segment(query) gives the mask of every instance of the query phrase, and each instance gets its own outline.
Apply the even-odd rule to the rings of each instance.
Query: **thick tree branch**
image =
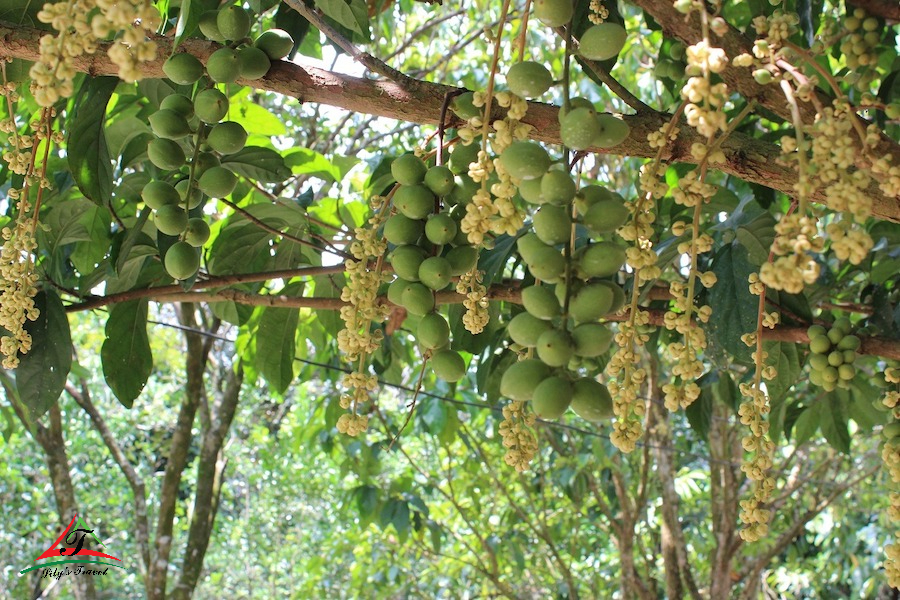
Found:
[[[335,73],[315,67],[277,61],[264,78],[240,83],[297,98],[305,102],[321,103],[356,112],[421,124],[438,125],[445,94],[458,88],[416,80],[414,88],[407,89],[391,81],[373,81]],[[722,145],[728,162],[720,169],[725,173],[790,194],[798,177],[793,167],[779,164],[777,160],[781,153],[776,145],[736,132]],[[632,129],[631,136],[615,148],[589,148],[594,152],[645,158],[656,156],[656,150],[647,143],[647,134],[659,128],[667,119],[666,115],[643,114],[623,117]],[[33,60],[38,58],[39,39],[45,32],[33,28],[0,24],[0,55]],[[534,127],[532,139],[553,144],[560,144],[559,125],[557,119],[558,107],[531,102],[524,122]],[[73,62],[76,69],[96,76],[117,74],[117,68],[105,54],[106,45],[102,44],[97,54],[75,58]],[[679,139],[667,149],[666,161],[697,164],[689,149],[694,142],[705,142],[692,129],[684,128]],[[873,216],[900,223],[900,201],[886,196],[874,187],[869,189],[873,202]],[[171,50],[171,40],[158,38],[159,58],[144,66],[147,77],[163,77],[162,63]],[[219,45],[202,40],[188,39],[178,47],[205,61]],[[743,95],[777,105],[771,89],[761,87],[753,83],[757,88]],[[811,198],[822,203],[824,196],[819,192]],[[635,0],[639,3],[653,4],[652,0]],[[737,79],[752,78],[749,73]],[[895,162],[900,163],[899,148]],[[693,35],[691,28],[683,35]]]

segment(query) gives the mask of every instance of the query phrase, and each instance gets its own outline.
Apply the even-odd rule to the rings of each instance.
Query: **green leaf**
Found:
[[[749,293],[748,282],[749,273],[756,271],[746,259],[746,253],[738,246],[733,244],[723,248],[716,256],[713,266],[713,270],[719,282],[711,288],[709,304],[715,308],[715,315],[709,322],[707,327],[714,341],[741,362],[750,363],[750,350],[741,340],[741,336],[756,329],[758,298]]]
[[[291,176],[291,171],[286,165],[283,157],[275,151],[266,147],[249,146],[236,153],[223,158],[221,162],[222,166],[241,176],[263,183],[281,183]]]
[[[708,373],[701,378],[698,382],[701,387],[700,397],[698,398],[686,408],[685,413],[692,428],[699,438],[707,440],[712,417],[712,411],[714,399],[713,387],[719,384],[712,377],[712,373]]]
[[[174,44],[172,50],[175,51],[184,38],[194,35],[199,29],[199,23],[201,15],[205,12],[211,10],[215,10],[219,4],[217,0],[182,0],[181,7],[176,27]]]
[[[361,35],[365,35],[356,16],[348,3],[343,0],[316,0],[315,4],[324,14],[345,27]]]
[[[479,257],[478,264],[478,268],[484,271],[484,277],[483,282],[485,286],[489,287],[498,277],[502,277],[503,271],[510,257],[513,253],[516,247],[516,242],[519,236],[510,236],[506,234],[502,234],[496,238],[495,243],[493,248],[489,250],[482,250]]]
[[[306,148],[301,148],[292,151],[285,156],[285,162],[294,174],[304,174],[319,178],[328,181],[340,181],[341,177],[341,171],[334,165],[322,154]]]
[[[342,289],[345,283],[345,278],[343,274],[336,274],[334,275],[326,275],[314,277],[315,285],[315,297],[340,298]],[[335,310],[318,310],[315,313],[317,319],[327,333],[335,338],[344,327],[344,322],[340,316],[340,312]]]
[[[144,299],[115,304],[110,311],[105,330],[105,338],[101,350],[101,359],[105,380],[119,401],[127,408],[131,408],[134,400],[138,397],[146,384],[153,368],[153,359],[146,328],[148,311],[148,302]]]
[[[294,362],[296,342],[295,337],[298,323],[299,311],[293,308],[266,307],[262,310],[256,340],[256,363],[260,374],[277,394],[283,394],[288,388],[294,377]]]
[[[125,116],[117,119],[106,128],[106,138],[111,156],[117,157],[121,155],[130,141],[141,134],[147,134],[152,133],[145,121],[133,116]]]
[[[850,400],[850,396],[847,390],[839,389],[829,393],[821,414],[821,430],[828,444],[840,452],[847,454],[850,452],[850,435],[848,427],[848,421],[847,406]]]
[[[310,29],[310,24],[308,20],[282,2],[275,13],[275,26],[289,33],[292,37],[294,44],[286,60],[292,60],[306,37]]]
[[[69,134],[66,145],[69,167],[77,186],[85,196],[100,205],[107,205],[111,199],[113,183],[113,170],[105,136],[105,121],[107,105],[119,81],[116,77],[86,78],[80,91],[68,126]]]
[[[35,306],[41,313],[36,321],[26,321],[24,329],[32,335],[32,349],[27,353],[20,356],[20,363],[16,371],[16,380],[21,402],[25,405],[33,422],[42,416],[58,399],[64,388],[72,363],[72,345],[68,320],[61,299],[51,290],[41,290],[34,298]]]
[[[815,402],[803,411],[796,420],[793,427],[793,437],[797,446],[809,440],[818,429],[820,424],[820,407],[824,404],[821,402]]]

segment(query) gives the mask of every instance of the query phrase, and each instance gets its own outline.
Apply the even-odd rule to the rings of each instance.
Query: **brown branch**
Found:
[[[305,102],[321,103],[356,112],[421,124],[438,125],[441,106],[446,94],[459,88],[416,80],[414,91],[390,81],[373,81],[335,73],[312,66],[277,61],[266,76],[257,80],[239,80],[239,83],[297,98]],[[727,161],[720,169],[727,174],[789,194],[797,180],[796,171],[790,166],[778,164],[780,150],[776,145],[735,132],[723,146]],[[591,152],[649,158],[656,155],[656,150],[648,145],[647,134],[665,124],[668,115],[642,114],[623,117],[631,128],[631,136],[613,149],[589,148]],[[0,55],[34,61],[39,57],[39,39],[45,32],[32,28],[0,23]],[[532,139],[553,144],[560,144],[559,125],[557,119],[558,107],[531,102],[523,122],[533,126]],[[118,69],[105,54],[109,43],[100,44],[97,54],[72,59],[75,70],[95,75],[117,75]],[[900,223],[900,202],[883,194],[874,182],[869,191],[873,201],[873,216]],[[690,151],[692,143],[706,141],[686,127],[664,158],[669,161],[697,164]],[[163,78],[162,63],[172,50],[172,40],[158,37],[158,59],[145,64],[144,71],[147,77]],[[202,40],[190,39],[182,42],[179,48],[194,55],[204,62],[219,45]],[[748,72],[746,76],[756,88],[743,94],[750,99],[763,97],[765,107],[778,106],[771,96],[771,91],[755,84]],[[825,202],[820,190],[811,199],[818,202]],[[653,3],[652,0],[634,0],[639,5]],[[896,149],[895,163],[900,163],[900,149]],[[451,127],[460,125],[459,120],[446,124]],[[689,29],[684,35],[693,35],[693,29]]]

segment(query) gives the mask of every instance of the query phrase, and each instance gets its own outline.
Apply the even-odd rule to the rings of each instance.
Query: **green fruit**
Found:
[[[222,198],[228,196],[234,189],[237,183],[237,177],[230,171],[222,166],[210,168],[202,174],[198,180],[198,186],[201,191],[212,198]]]
[[[851,364],[855,362],[857,355],[855,351],[851,350],[843,350],[843,362],[846,364]]]
[[[480,188],[480,184],[475,182],[467,175],[463,174],[455,177],[455,186],[445,200],[450,206],[465,205],[470,203],[474,195]]]
[[[609,190],[605,187],[598,185],[587,185],[578,190],[575,197],[575,206],[579,215],[585,215],[593,205],[603,200],[616,199],[624,203],[624,199],[618,194]]]
[[[533,61],[523,61],[513,65],[509,70],[506,77],[509,89],[518,96],[525,98],[531,98],[541,96],[550,88],[553,83],[552,75],[544,65]]]
[[[846,335],[838,342],[837,347],[839,350],[846,351],[848,350],[853,351],[858,350],[861,344],[860,338],[854,335]]]
[[[160,103],[160,109],[169,110],[174,111],[186,119],[190,119],[194,114],[193,103],[190,98],[181,94],[171,94],[165,97]]]
[[[286,31],[279,29],[272,29],[262,33],[253,44],[265,53],[270,60],[279,60],[288,56],[293,49],[294,45],[294,41],[291,35]]]
[[[810,340],[809,345],[811,352],[818,354],[824,354],[828,352],[831,347],[831,343],[829,339],[825,336],[821,336]]]
[[[221,83],[230,83],[236,81],[240,74],[240,67],[237,52],[227,47],[215,51],[209,58],[206,65],[208,75],[214,82]]]
[[[574,343],[570,334],[563,330],[551,329],[541,334],[537,340],[536,347],[536,351],[539,358],[547,365],[553,367],[560,367],[566,365],[574,354]]]
[[[522,302],[527,312],[538,319],[547,320],[553,319],[561,314],[561,307],[553,291],[549,288],[545,286],[530,286],[522,289]]]
[[[203,75],[203,65],[197,58],[190,54],[186,53],[178,53],[168,58],[163,65],[162,69],[168,79],[179,85],[191,85],[198,81]]]
[[[175,187],[168,183],[160,181],[149,181],[143,188],[141,192],[141,196],[145,204],[152,209],[159,209],[166,205],[176,205],[180,203],[181,199]]]
[[[523,200],[531,204],[541,205],[547,202],[542,193],[542,181],[549,175],[555,171],[551,170],[540,179],[522,180],[517,189]]]
[[[623,120],[608,114],[602,114],[597,117],[602,130],[599,135],[595,137],[593,143],[602,148],[610,148],[620,144],[630,136],[630,127]]]
[[[542,177],[550,167],[551,159],[545,150],[536,143],[528,141],[515,141],[502,152],[499,159],[504,168],[512,177],[524,180]]]
[[[560,136],[564,144],[568,147],[575,150],[585,150],[594,144],[596,139],[603,132],[596,111],[592,108],[577,108],[570,110],[560,121]]]
[[[599,200],[590,207],[583,218],[583,223],[592,233],[600,235],[614,232],[618,228],[625,224],[629,216],[629,212],[620,196],[618,199],[614,198]]]
[[[187,226],[183,240],[193,247],[201,247],[207,242],[210,236],[210,227],[203,218],[195,217],[188,220]]]
[[[462,356],[456,351],[445,349],[437,352],[431,357],[430,364],[436,376],[445,381],[453,383],[462,379],[466,372],[466,363]]]
[[[548,249],[552,250],[554,249],[543,242],[533,233],[528,233],[517,240],[517,248],[521,256],[526,263],[533,263],[544,252]]]
[[[194,163],[195,173],[195,177],[197,177],[207,170],[213,167],[221,166],[221,163],[219,159],[215,154],[208,152],[200,152],[197,156],[197,158]]]
[[[564,256],[558,251],[551,247],[549,247],[536,253],[534,262],[527,262],[530,271],[534,277],[550,283],[554,283],[564,277],[566,264]]]
[[[589,99],[581,97],[576,97],[574,98],[570,98],[568,110],[564,104],[560,106],[557,117],[560,124],[570,111],[579,108],[589,109],[596,112],[594,105]]]
[[[557,376],[552,376],[541,381],[535,389],[531,401],[531,408],[536,416],[543,419],[556,419],[563,415],[568,408],[572,400],[573,390],[571,383],[567,380]]]
[[[409,184],[411,185],[401,185],[394,194],[393,203],[399,212],[412,219],[424,219],[435,210],[435,197],[429,189],[422,185]]]
[[[419,268],[418,275],[421,282],[428,287],[436,291],[441,290],[447,287],[451,280],[452,267],[447,259],[437,256],[424,259]]]
[[[432,243],[436,245],[443,245],[448,244],[456,237],[458,226],[451,216],[445,213],[439,213],[429,217],[425,226],[425,234],[427,239]]]
[[[400,245],[415,244],[425,230],[425,225],[422,220],[411,219],[401,214],[397,214],[388,218],[385,224],[383,232],[384,238],[389,242],[395,245]]]
[[[450,155],[448,162],[448,166],[454,174],[464,174],[468,173],[470,164],[477,161],[478,153],[482,147],[477,140],[468,145],[463,145],[461,142],[455,145]]]
[[[153,131],[158,137],[166,139],[175,140],[180,139],[190,134],[191,130],[184,116],[173,110],[167,109],[161,109],[150,115],[149,120],[150,126]]]
[[[551,27],[560,27],[568,23],[572,18],[574,14],[574,9],[572,0],[535,0],[533,7],[533,12],[534,16],[545,25]]]
[[[558,206],[549,205],[545,205],[533,216],[533,228],[535,233],[542,242],[549,245],[554,245],[564,243],[569,240],[571,233],[571,220],[569,216],[567,208]]]
[[[626,298],[624,289],[615,282],[606,280],[596,281],[594,285],[601,285],[610,289],[613,295],[613,301],[612,305],[606,314],[615,314],[624,306]]]
[[[423,316],[434,310],[435,300],[433,291],[419,283],[412,283],[403,291],[402,298],[402,304],[410,314]]]
[[[217,26],[219,31],[226,40],[239,40],[244,38],[248,35],[251,25],[251,21],[250,16],[246,10],[236,4],[220,9],[217,16]]]
[[[546,365],[537,359],[525,359],[510,365],[501,377],[500,390],[501,395],[512,400],[525,402],[531,400],[537,386],[550,375],[550,371]]]
[[[522,312],[511,319],[507,327],[508,334],[514,342],[524,347],[529,348],[535,347],[540,336],[546,332],[552,329],[552,325],[548,322],[537,318],[526,312]]]
[[[577,322],[582,323],[594,322],[609,313],[613,300],[613,292],[605,285],[587,284],[580,289],[569,301],[569,313]]]
[[[391,171],[394,178],[399,184],[410,186],[422,184],[428,169],[423,160],[413,154],[405,154],[392,161],[391,166]]]
[[[822,376],[822,372],[817,370],[811,370],[809,376],[809,380],[813,385],[821,387],[824,383]]]
[[[900,437],[900,423],[896,422],[893,422],[888,424],[883,427],[882,434],[884,438],[890,440],[895,438]]]
[[[614,415],[612,399],[606,386],[591,378],[580,378],[574,382],[572,399],[570,407],[578,416],[588,421],[597,422],[609,419]]]
[[[614,276],[626,261],[626,252],[621,246],[612,242],[598,242],[579,250],[577,267],[579,274],[584,276],[583,278]]]
[[[175,188],[179,195],[180,203],[187,203],[188,209],[193,209],[200,205],[204,198],[203,193],[197,188],[196,184],[190,187],[190,194],[188,197],[188,186],[190,182],[189,179],[185,178],[176,184]]]
[[[204,122],[210,124],[215,124],[222,120],[227,113],[229,105],[229,100],[223,93],[213,87],[202,91],[197,94],[194,101],[194,113]]]
[[[829,365],[836,367],[840,366],[843,362],[843,356],[842,352],[838,351],[831,351],[827,356],[827,361]]]
[[[202,13],[199,22],[199,27],[204,36],[210,40],[221,43],[227,41],[219,29],[217,23],[218,11],[214,10],[210,10]]]
[[[226,121],[216,124],[210,131],[206,140],[211,149],[224,155],[233,154],[244,148],[248,135],[243,126],[239,123],[231,121]]]
[[[432,350],[442,347],[448,343],[450,338],[450,328],[446,319],[440,313],[432,312],[423,316],[420,321],[417,330],[417,340],[424,348]]]
[[[390,262],[393,269],[396,274],[403,279],[410,281],[419,281],[419,268],[426,256],[426,251],[417,246],[411,245],[404,245],[395,248],[390,258]]]
[[[158,138],[149,142],[147,150],[148,157],[152,164],[161,169],[169,171],[179,169],[185,165],[187,159],[183,150],[175,141],[167,139]]]
[[[158,230],[164,234],[174,236],[179,235],[185,231],[188,221],[188,214],[182,206],[168,204],[163,206],[156,210],[155,215],[155,223]]]
[[[569,173],[556,169],[550,169],[540,180],[540,194],[544,202],[556,205],[564,205],[571,201],[575,196],[576,192],[576,186],[575,182]]]
[[[179,241],[172,245],[167,251],[164,260],[164,265],[167,272],[176,280],[185,280],[195,275],[199,269],[200,261],[200,252],[185,241]]]
[[[832,366],[829,366],[821,371],[823,381],[826,383],[833,383],[837,381],[839,377],[838,369]]]
[[[807,334],[810,340],[820,337],[825,336],[827,332],[823,326],[819,325],[812,325],[807,329]]]
[[[271,67],[270,59],[264,51],[254,46],[245,46],[238,51],[238,61],[240,76],[245,79],[253,80],[261,78],[266,75]]]
[[[808,358],[809,363],[811,368],[818,371],[822,371],[829,366],[829,360],[827,356],[823,354],[819,354],[811,353]]]
[[[838,368],[839,379],[846,381],[850,381],[855,377],[856,373],[856,369],[853,365],[847,364],[841,364]]]
[[[617,23],[609,22],[591,26],[583,33],[580,39],[579,52],[583,57],[593,60],[606,60],[616,57],[624,46],[627,36],[626,30]]]
[[[613,338],[613,333],[607,326],[599,323],[583,323],[572,329],[572,336],[575,346],[574,352],[576,356],[589,358],[599,356],[603,354],[610,348]]]
[[[424,183],[435,195],[443,197],[450,193],[456,186],[453,173],[447,166],[435,166],[428,169],[424,177]]]
[[[396,305],[402,305],[402,294],[414,283],[398,277],[388,286],[387,293],[387,297],[390,302]]]
[[[568,287],[563,279],[556,285],[554,291],[560,305],[565,305],[567,292],[571,300],[577,293],[585,284],[578,280],[572,280]]]
[[[474,96],[474,92],[466,92],[456,96],[451,100],[450,109],[461,119],[468,120],[474,117],[481,116],[483,112],[481,108],[475,106],[473,100]]]
[[[450,250],[445,257],[451,265],[451,276],[460,276],[468,272],[477,264],[478,256],[478,252],[473,246],[461,245]]]
[[[832,327],[826,334],[827,339],[833,344],[836,345],[842,340],[845,334],[843,330],[836,328]]]

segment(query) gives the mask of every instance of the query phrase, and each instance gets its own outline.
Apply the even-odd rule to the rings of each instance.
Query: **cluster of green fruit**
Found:
[[[848,68],[853,69],[870,65],[874,66],[880,57],[875,49],[880,44],[882,36],[882,25],[876,17],[868,15],[863,8],[855,8],[851,16],[847,17],[844,22],[845,28],[851,33],[844,38],[840,45],[840,50],[845,55]]]
[[[200,21],[201,32],[211,40],[222,43],[231,42],[229,46],[221,48],[212,53],[206,63],[205,72],[214,83],[231,83],[240,78],[253,80],[265,76],[271,67],[271,61],[285,58],[293,49],[293,39],[286,31],[274,29],[264,32],[251,45],[244,41],[250,31],[251,21],[249,13],[239,6],[231,5],[216,11],[209,11],[203,14]],[[163,65],[163,71],[169,79],[180,85],[193,85],[204,75],[204,66],[193,54],[179,53],[170,57]]]
[[[659,78],[667,78],[676,81],[682,81],[685,77],[685,72],[686,64],[685,60],[686,48],[684,44],[680,42],[672,42],[669,46],[665,56],[661,52],[654,69],[654,74]]]
[[[385,220],[383,236],[394,247],[389,257],[390,264],[397,277],[387,288],[388,300],[405,308],[409,314],[421,317],[416,330],[417,342],[431,354],[429,363],[437,377],[452,382],[460,380],[466,372],[466,362],[459,353],[450,349],[450,328],[446,318],[436,310],[435,293],[448,287],[453,277],[460,277],[476,265],[477,252],[458,225],[466,211],[464,202],[447,201],[458,186],[454,173],[447,166],[427,166],[423,160],[412,154],[406,154],[394,160],[391,166],[392,175],[399,184],[394,193],[392,203],[397,212]],[[448,210],[439,210],[443,203],[453,207]]]
[[[811,368],[810,375],[811,382],[827,391],[832,391],[837,387],[850,388],[850,381],[856,376],[856,369],[853,364],[857,358],[857,351],[860,346],[860,339],[854,335],[850,335],[851,324],[848,318],[840,318],[827,330],[822,325],[813,325],[808,330],[810,353],[808,360]]]
[[[583,57],[593,60],[608,60],[618,55],[625,43],[627,36],[627,32],[621,25],[616,23],[608,22],[590,26],[580,37],[578,52]],[[574,5],[572,0],[534,0],[534,16],[542,23],[551,27],[561,27],[569,23],[574,15]]]

